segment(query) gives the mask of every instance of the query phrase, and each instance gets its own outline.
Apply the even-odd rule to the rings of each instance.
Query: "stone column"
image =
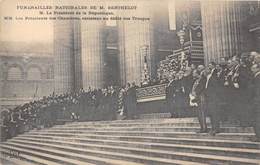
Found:
[[[83,86],[82,81],[82,69],[81,46],[81,24],[80,20],[76,20],[75,22],[74,20],[74,48],[75,72],[75,91],[79,91]]]
[[[124,11],[120,13],[120,17],[129,17],[132,19],[132,16],[139,17],[146,17],[151,19],[147,21],[133,20],[118,21],[119,37],[119,55],[120,73],[121,85],[125,85],[128,82],[133,83],[140,84],[145,64],[145,54],[147,54],[146,61],[147,61],[149,76],[152,78],[156,76],[156,63],[154,43],[154,32],[152,12],[152,3],[145,1],[136,1],[137,9],[132,12],[129,11],[125,12]],[[135,3],[131,1],[132,5]]]
[[[260,22],[256,23],[251,26],[249,30],[254,37],[253,36],[254,42],[255,42],[253,46],[254,46],[253,51],[255,51],[260,52]],[[260,16],[259,17],[260,19]]]
[[[104,22],[100,21],[96,21],[92,20],[92,21],[85,22],[87,21],[81,23],[81,38],[82,68],[82,73],[83,87],[84,89],[88,89],[88,87],[96,88],[100,88],[105,86],[104,71],[104,67],[105,63],[104,58],[104,52],[105,48],[104,39]]]
[[[74,90],[74,46],[73,39],[74,41],[73,26],[73,22],[71,21],[63,21],[59,20],[59,21],[54,22],[54,71],[55,89],[55,93],[61,94],[59,93],[73,92]]]
[[[257,28],[259,28],[257,32],[256,33],[256,42],[257,40],[256,47],[256,51],[260,52],[260,27]]]
[[[201,15],[202,19],[203,39],[204,54],[205,64],[207,64],[212,61],[218,62],[221,57],[230,57],[241,53],[241,43],[243,38],[241,34],[241,13],[240,2],[232,1],[201,1]]]

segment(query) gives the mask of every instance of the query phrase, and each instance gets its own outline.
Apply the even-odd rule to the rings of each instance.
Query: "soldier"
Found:
[[[254,89],[254,97],[253,102],[254,104],[253,108],[254,106],[254,126],[253,124],[254,130],[256,135],[254,139],[251,140],[255,141],[260,142],[260,64],[258,63],[259,64],[254,64],[251,68],[252,71],[254,75],[254,81],[253,79]]]

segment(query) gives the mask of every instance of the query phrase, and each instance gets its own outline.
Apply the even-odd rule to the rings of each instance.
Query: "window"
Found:
[[[8,72],[7,79],[10,80],[21,80],[22,78],[22,71],[19,67],[15,66],[10,68],[9,67]]]
[[[39,68],[36,67],[32,67],[28,70],[27,75],[27,79],[30,80],[40,80],[41,78],[41,70],[40,72]]]

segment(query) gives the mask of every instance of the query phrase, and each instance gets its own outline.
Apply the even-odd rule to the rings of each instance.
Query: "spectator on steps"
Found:
[[[254,92],[253,106],[254,114],[254,119],[253,126],[255,133],[255,139],[252,140],[260,142],[260,63],[259,63],[252,65],[251,69],[254,74],[253,86]]]
[[[220,112],[219,101],[221,96],[219,94],[219,90],[220,86],[218,82],[217,76],[216,63],[212,62],[211,62],[208,67],[206,72],[207,72],[206,82],[205,87],[205,91],[207,108],[211,123],[212,128],[211,129],[210,134],[214,136],[215,134],[220,132],[220,116],[219,112]]]
[[[160,74],[160,83],[167,83],[171,80],[166,90],[166,98],[168,109],[173,115],[173,117],[184,117],[185,103],[189,102],[188,94],[193,94],[198,105],[198,114],[201,127],[201,132],[206,132],[207,129],[205,119],[205,113],[207,109],[211,122],[212,126],[211,134],[214,135],[220,131],[220,119],[229,121],[233,120],[230,116],[239,121],[240,126],[252,126],[252,123],[255,123],[254,127],[256,136],[259,140],[259,120],[260,116],[259,107],[259,69],[260,57],[257,52],[253,52],[248,56],[242,53],[241,57],[236,56],[229,59],[221,58],[219,64],[211,63],[205,68],[202,64],[197,67],[193,65],[189,67],[186,62],[182,67],[178,65],[178,59],[171,59],[167,66],[168,78]],[[126,88],[121,88],[109,87],[101,89],[97,89],[89,88],[86,92],[82,89],[77,92],[70,93],[66,93],[58,95],[54,93],[47,97],[19,106],[9,111],[4,117],[3,122],[6,132],[6,137],[10,138],[24,132],[34,128],[50,127],[57,123],[59,119],[74,120],[110,120],[114,119],[117,111],[121,114],[129,118],[134,118],[135,112],[137,108],[136,97],[136,91],[137,85],[129,83]],[[225,109],[228,113],[223,114],[219,109]],[[156,85],[159,81],[154,80],[152,85]],[[252,100],[254,100],[254,104],[246,104]],[[196,70],[193,73],[194,81],[192,78],[192,70]],[[249,121],[255,117],[255,121],[251,122]],[[165,67],[162,63],[160,67]],[[207,102],[207,108],[204,107]],[[254,112],[251,111],[252,107]],[[224,118],[223,116],[229,116]]]
[[[203,73],[202,76],[198,70],[194,70],[193,73],[194,80],[195,80],[192,87],[192,91],[190,95],[191,98],[193,97],[193,99],[191,99],[191,101],[196,108],[198,116],[199,123],[200,125],[200,129],[199,133],[205,133],[207,132],[206,115],[205,97],[205,88],[206,80],[207,80],[205,75]]]

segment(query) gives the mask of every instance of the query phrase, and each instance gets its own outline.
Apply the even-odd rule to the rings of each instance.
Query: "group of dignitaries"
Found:
[[[176,69],[169,80],[161,82],[165,83],[169,82],[166,88],[166,99],[168,111],[175,117],[187,117],[192,112],[198,116],[201,129],[199,133],[209,133],[214,136],[221,131],[220,126],[220,121],[233,121],[245,127],[253,126],[256,134],[255,141],[259,141],[260,137],[260,54],[253,52],[249,55],[235,56],[229,59],[222,58],[218,64],[211,62],[206,66],[202,65],[197,66],[193,65],[189,66],[184,63],[177,72]],[[77,121],[104,120],[115,120],[118,116],[125,117],[129,119],[134,118],[137,103],[135,83],[128,84],[124,87],[116,87],[112,86],[102,89],[92,89],[90,88],[86,91],[82,89],[78,92],[68,93],[58,95],[54,93],[47,97],[16,107],[16,108],[1,112],[1,140],[13,137],[20,133],[36,128],[39,129],[43,127],[50,127],[55,124],[64,123],[64,120]],[[211,122],[211,130],[208,129],[206,119],[208,115]]]
[[[32,129],[39,129],[43,128],[50,127],[56,124],[62,124],[67,121],[80,121],[103,120],[115,120],[118,113],[121,113],[121,115],[132,114],[127,112],[127,109],[132,108],[129,103],[133,104],[135,97],[133,90],[136,87],[129,84],[124,88],[120,88],[112,86],[102,89],[93,89],[89,88],[87,91],[81,90],[79,92],[67,93],[58,95],[53,93],[53,94],[47,97],[43,97],[42,99],[33,101],[17,107],[13,109],[5,110],[1,112],[1,141],[15,136],[18,134],[28,131]]]
[[[178,117],[182,115],[184,106],[188,102],[191,107],[196,110],[201,128],[199,133],[209,133],[214,136],[221,131],[220,126],[220,121],[230,121],[238,124],[243,127],[253,126],[256,134],[256,138],[252,140],[259,141],[260,139],[260,54],[253,52],[249,55],[235,56],[228,59],[222,58],[218,64],[214,62],[210,62],[208,66],[200,65],[196,67],[192,66],[188,70],[180,70],[172,81],[168,85],[167,90],[168,102],[170,110],[174,116]],[[209,116],[211,124],[211,129],[208,131],[206,120],[206,116]]]

